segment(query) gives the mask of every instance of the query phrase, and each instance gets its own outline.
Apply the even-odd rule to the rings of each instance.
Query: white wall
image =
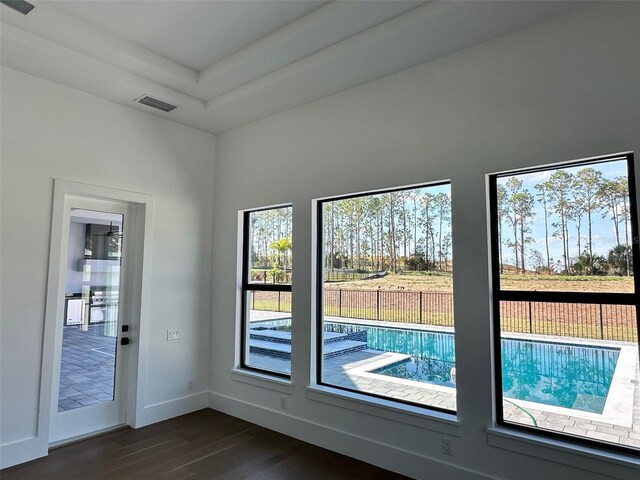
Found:
[[[142,424],[177,415],[206,405],[208,385],[211,262],[212,200],[214,136],[2,67],[1,258],[1,422],[2,464],[12,463],[15,452],[28,452],[30,442],[38,440],[37,421],[52,205],[53,179],[58,178],[153,195],[154,204],[151,236],[150,291],[150,333],[146,363],[146,387],[143,393],[145,412],[137,421]],[[180,341],[166,342],[167,328],[180,328],[182,336]],[[187,379],[194,379],[194,391],[187,392]]]
[[[602,474],[637,479],[638,469],[543,447],[526,446],[527,456],[510,451],[521,443],[506,438],[506,449],[489,446],[485,428],[492,425],[492,397],[490,291],[488,265],[485,175],[492,172],[630,150],[640,151],[640,3],[597,5],[316,102],[220,135],[216,140],[216,172],[214,204],[214,256],[211,379],[211,405],[287,433],[420,478],[474,478],[473,472],[495,478],[541,479],[602,478]],[[313,314],[312,293],[312,199],[322,197],[443,179],[452,180],[455,311],[460,437],[453,439],[453,458],[440,454],[440,432],[411,425],[390,421],[307,398],[311,364]],[[234,365],[236,322],[237,223],[239,209],[292,202],[294,210],[293,388],[286,412],[279,408],[281,392],[234,380],[229,371]]]

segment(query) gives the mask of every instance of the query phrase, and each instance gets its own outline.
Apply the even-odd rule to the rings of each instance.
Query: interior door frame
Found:
[[[125,366],[127,397],[125,407],[125,424],[137,428],[145,405],[144,392],[149,323],[149,268],[151,256],[151,243],[153,199],[150,195],[58,179],[54,179],[54,186],[44,332],[37,436],[42,446],[48,450],[50,443],[50,422],[52,414],[52,394],[59,389],[53,385],[56,353],[56,338],[61,337],[63,325],[59,320],[63,317],[66,266],[63,262],[67,255],[68,244],[63,240],[69,235],[64,232],[67,198],[78,197],[116,202],[130,206],[133,226],[131,247],[128,256],[125,275],[128,279],[128,301],[119,306],[130,320],[129,335],[131,340]],[[92,432],[89,436],[101,432]]]
[[[135,207],[131,204],[118,201],[91,198],[75,195],[66,195],[62,227],[62,245],[68,245],[61,253],[60,286],[64,287],[62,296],[69,292],[66,287],[69,273],[69,248],[71,236],[72,212],[74,208],[96,212],[104,212],[121,216],[123,223],[122,228],[127,234],[123,237],[122,248],[121,268],[118,274],[119,305],[116,326],[116,354],[114,368],[114,396],[112,400],[81,408],[60,412],[58,408],[64,335],[64,317],[58,317],[55,334],[50,416],[50,426],[49,443],[53,446],[100,431],[123,425],[126,413],[127,375],[129,368],[128,359],[130,350],[129,346],[123,348],[118,345],[120,338],[130,335],[121,333],[120,326],[125,323],[131,324],[128,307],[130,300],[129,282],[133,271],[129,257],[135,243],[135,236],[131,234],[133,227]]]

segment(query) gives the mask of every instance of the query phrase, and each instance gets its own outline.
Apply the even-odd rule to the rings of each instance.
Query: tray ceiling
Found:
[[[105,98],[109,100],[212,133],[218,133],[347,89],[362,83],[414,66],[571,11],[584,6],[584,2],[526,2],[322,1],[246,0],[224,1],[34,1],[35,9],[25,17],[2,5],[0,62],[4,65]],[[133,102],[145,94],[178,106],[176,110],[166,113]]]

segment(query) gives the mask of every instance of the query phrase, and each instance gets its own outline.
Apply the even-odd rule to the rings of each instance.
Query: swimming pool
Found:
[[[620,351],[616,348],[599,347],[550,342],[503,339],[501,345],[503,393],[505,397],[595,413],[602,413],[614,373]],[[454,335],[449,333],[349,325],[346,330],[354,328],[367,330],[369,348],[412,355],[409,360],[375,370],[378,374],[453,387],[455,380],[451,375],[455,362]]]
[[[503,392],[505,397],[599,414],[603,411],[620,352],[620,348],[515,339],[503,339],[501,344]],[[411,355],[410,359],[374,370],[372,373],[444,386],[455,387],[455,377],[451,369],[455,366],[454,334],[450,333],[408,329],[390,328],[332,322],[324,322],[325,331],[343,333],[366,332],[369,349]],[[280,320],[261,324],[268,328],[286,330],[290,328],[290,320]]]

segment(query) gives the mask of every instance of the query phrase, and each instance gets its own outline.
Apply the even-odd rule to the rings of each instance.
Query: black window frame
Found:
[[[323,348],[324,344],[323,329],[324,317],[323,313],[324,299],[324,229],[323,205],[330,202],[389,193],[446,185],[452,186],[452,180],[443,180],[401,187],[381,189],[368,192],[355,193],[320,199],[316,201],[316,223],[317,227],[316,236],[316,337],[316,354],[315,358],[316,380],[317,385],[353,393],[380,400],[429,410],[456,416],[458,411],[409,401],[327,383],[323,381]],[[454,311],[454,343],[455,341],[455,309]],[[453,225],[453,214],[450,223]],[[455,389],[457,396],[457,385]]]
[[[241,324],[240,347],[240,368],[269,375],[286,379],[291,379],[291,374],[260,368],[250,365],[246,361],[248,352],[246,338],[249,309],[247,308],[248,304],[248,296],[251,291],[265,291],[292,292],[292,284],[273,284],[255,283],[250,281],[250,269],[251,263],[250,259],[251,249],[250,241],[251,235],[251,213],[288,208],[293,209],[292,204],[270,207],[266,207],[243,211],[242,267],[241,298]]]
[[[496,173],[489,176],[490,237],[491,241],[490,259],[492,286],[492,317],[494,361],[493,369],[495,381],[494,401],[495,405],[495,422],[499,426],[581,445],[638,455],[638,449],[620,444],[614,444],[551,430],[505,421],[503,405],[502,378],[500,303],[504,301],[521,301],[584,304],[632,305],[636,307],[636,322],[640,333],[640,309],[638,305],[637,298],[640,293],[640,276],[637,271],[637,267],[640,263],[640,249],[638,243],[638,214],[633,151],[568,162]],[[634,267],[634,293],[598,292],[568,292],[546,291],[501,290],[500,286],[498,209],[497,200],[497,178],[516,175],[605,163],[626,159],[628,180],[632,260]],[[640,356],[640,337],[637,343],[638,352]]]

